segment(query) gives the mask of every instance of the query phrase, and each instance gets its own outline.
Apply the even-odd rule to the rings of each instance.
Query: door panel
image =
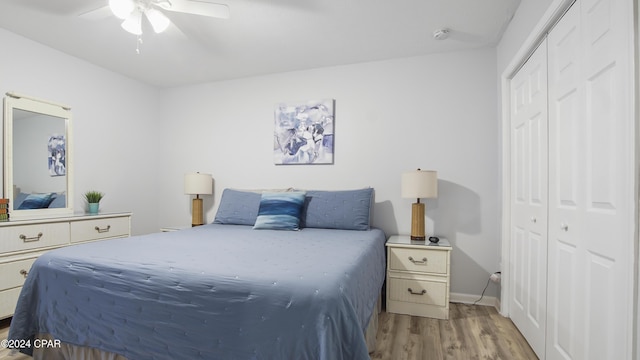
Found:
[[[584,89],[580,80],[582,72],[580,7],[577,2],[564,16],[548,36],[549,52],[549,179],[549,286],[553,289],[549,294],[548,310],[547,359],[582,359],[580,346],[582,337],[585,292],[583,290],[585,275],[583,271],[583,240],[580,213],[584,207],[583,194],[585,176],[583,162],[584,156],[585,124]]]
[[[623,31],[626,21],[621,0],[584,0],[576,2],[548,35],[549,63],[549,216],[548,273],[549,291],[548,304],[547,359],[621,359],[630,357],[630,339],[632,303],[631,285],[633,242],[633,134],[634,130],[630,99],[630,80],[622,75],[630,73],[629,59],[624,42],[631,30]]]
[[[514,261],[510,264],[512,293],[509,300],[512,320],[527,339],[538,356],[544,355],[546,308],[547,201],[548,197],[547,190],[547,93],[546,44],[542,44],[512,80],[511,147],[513,151],[511,166],[512,189],[511,200],[512,215],[511,222],[511,257]]]
[[[557,192],[557,201],[556,206],[566,209],[575,209],[578,204],[578,195],[577,182],[580,177],[578,165],[579,155],[579,139],[573,135],[580,132],[581,128],[579,123],[580,117],[579,99],[580,91],[575,87],[568,90],[567,94],[560,94],[555,101],[555,106],[556,120],[552,125],[551,131],[564,141],[550,152],[550,157],[554,159],[553,163],[557,177],[553,179],[555,182],[555,189]],[[572,64],[573,68],[577,65]]]
[[[557,281],[550,281],[549,284],[548,312],[547,316],[548,326],[547,333],[554,335],[547,338],[547,348],[552,347],[562,358],[571,359],[575,352],[573,339],[575,338],[574,325],[577,320],[575,308],[571,305],[577,303],[575,286],[578,286],[571,281],[576,277],[577,263],[576,247],[561,241],[556,241],[557,255],[549,259],[549,269],[554,269],[563,268],[561,272],[549,275]]]

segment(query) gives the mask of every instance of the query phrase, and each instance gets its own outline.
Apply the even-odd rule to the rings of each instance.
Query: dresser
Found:
[[[21,288],[33,262],[42,254],[49,250],[87,242],[131,236],[131,213],[104,213],[97,215],[80,214],[72,216],[54,217],[43,219],[0,222],[0,319],[12,316],[20,293]]]
[[[442,319],[449,319],[450,260],[451,244],[445,239],[441,238],[437,245],[428,241],[419,241],[411,240],[409,235],[397,235],[390,237],[386,243],[387,251],[387,275],[386,308],[387,312]]]

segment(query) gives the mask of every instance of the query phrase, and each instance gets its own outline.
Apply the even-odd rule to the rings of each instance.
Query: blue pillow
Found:
[[[17,210],[36,209],[47,208],[52,201],[56,198],[54,193],[43,193],[41,194],[29,194],[26,198],[20,205]]]
[[[57,193],[54,198],[53,200],[48,207],[51,208],[65,208],[66,206],[66,197],[64,193]]]
[[[19,192],[17,196],[15,196],[13,200],[14,200],[13,207],[17,209],[16,206],[19,207],[22,202],[29,196],[29,194],[21,192]]]
[[[260,204],[261,197],[260,193],[245,191],[241,191],[230,189],[224,189],[216,215],[214,220],[214,224],[254,225],[257,217]]]
[[[253,229],[295,230],[299,230],[300,221],[303,207],[305,200],[305,192],[298,191],[294,192],[263,193],[261,197],[258,215],[254,225]]]
[[[370,218],[373,193],[373,188],[365,188],[363,189],[340,191],[321,191],[315,190],[306,192],[306,201],[302,216],[301,227],[353,230],[370,230]]]

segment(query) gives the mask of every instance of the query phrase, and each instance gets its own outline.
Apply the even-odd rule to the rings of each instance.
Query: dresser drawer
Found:
[[[112,218],[105,218],[76,221],[71,223],[71,242],[73,243],[119,237],[129,236],[129,217],[114,217]]]
[[[21,291],[21,287],[17,287],[9,290],[0,291],[0,319],[6,318],[12,316],[15,310],[16,305]]]
[[[391,248],[389,252],[389,266],[390,270],[408,271],[428,273],[447,274],[447,263],[448,255],[447,251],[407,248]]]
[[[6,263],[0,264],[0,274],[3,274],[0,277],[0,290],[4,290],[16,287],[21,287],[24,282],[28,272],[35,261],[38,258],[35,257],[22,260]]]
[[[439,282],[407,279],[395,278],[389,278],[389,296],[390,300],[403,302],[423,304],[427,305],[446,306],[447,304],[447,286],[446,282]]]
[[[4,253],[17,251],[30,250],[47,247],[58,246],[69,244],[69,222],[55,223],[39,224],[16,226],[11,226],[4,228],[0,231],[0,253]]]

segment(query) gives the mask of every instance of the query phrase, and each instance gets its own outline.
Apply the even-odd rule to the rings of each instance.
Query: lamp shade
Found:
[[[184,193],[192,195],[208,195],[212,194],[212,187],[213,183],[211,174],[193,173],[186,173],[184,179]]]
[[[418,170],[402,173],[401,196],[404,198],[437,198],[437,171],[429,170]]]

